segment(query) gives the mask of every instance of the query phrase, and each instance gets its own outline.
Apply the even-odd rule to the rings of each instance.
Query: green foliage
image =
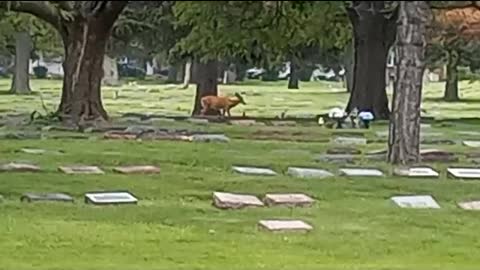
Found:
[[[300,50],[305,47],[317,47],[325,49],[343,46],[349,39],[348,22],[341,3],[333,1],[320,2],[266,1],[182,1],[175,4],[174,11],[177,21],[177,26],[189,27],[190,31],[185,37],[180,40],[174,50],[194,55],[201,60],[216,59],[224,59],[230,57],[241,57],[252,63],[277,63],[291,57],[301,57]]]

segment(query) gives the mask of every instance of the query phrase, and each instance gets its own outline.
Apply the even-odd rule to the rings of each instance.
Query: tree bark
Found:
[[[65,59],[63,64],[64,76],[61,102],[58,109],[58,113],[64,121],[68,121],[74,124],[81,124],[86,121],[97,120],[108,120],[108,116],[103,106],[101,98],[101,83],[103,76],[103,62],[107,44],[113,24],[120,13],[126,4],[126,2],[109,2],[112,7],[86,17],[80,16],[69,22],[64,22],[63,29],[61,32],[65,50]]]
[[[354,41],[351,41],[347,46],[346,45],[344,62],[345,66],[345,83],[347,92],[351,93],[352,92],[354,76],[355,59],[354,55]]]
[[[459,101],[458,90],[458,68],[457,70],[459,59],[459,52],[453,49],[449,49],[448,52],[448,60],[447,67],[446,82],[444,96],[444,101]]]
[[[195,74],[197,87],[196,92],[195,101],[193,110],[192,115],[200,115],[202,107],[201,106],[201,98],[205,96],[211,96],[209,95],[217,96],[218,90],[217,91],[218,69],[218,65],[217,61],[209,61],[206,63],[198,63],[197,70],[196,68],[197,73]],[[211,111],[206,113],[209,115],[217,115],[219,112]]]
[[[389,129],[389,146],[388,161],[394,164],[405,164],[415,163],[420,161],[419,147],[420,147],[420,110],[422,89],[423,75],[425,67],[425,58],[427,22],[430,20],[430,10],[426,1],[399,1],[399,25],[397,31],[396,61],[397,73],[397,79],[395,83],[393,100],[392,113]]]
[[[189,58],[186,63],[185,65],[184,78],[183,83],[181,89],[186,89],[190,86],[189,85],[191,78],[192,66],[192,62]]]
[[[381,11],[385,8],[384,1],[354,1],[354,8],[348,10],[350,19],[353,26],[354,42],[354,57],[353,84],[351,94],[345,111],[349,112],[356,108],[361,111],[367,110],[373,113],[377,119],[388,119],[389,115],[388,100],[386,93],[385,76],[387,59],[389,50],[395,40],[396,20],[396,13],[390,14],[392,16],[388,17]]]
[[[30,57],[33,47],[32,41],[29,33],[25,32],[19,32],[15,34],[15,67],[10,92],[14,94],[30,94],[31,90],[29,82],[29,73]]]
[[[299,84],[298,71],[298,67],[295,61],[291,61],[290,64],[290,74],[288,84],[288,89],[299,89]]]
[[[102,79],[102,84],[105,85],[110,86],[114,86],[119,85],[119,79],[117,62],[115,58],[112,58],[107,55],[104,56],[103,69],[103,73],[104,75]]]

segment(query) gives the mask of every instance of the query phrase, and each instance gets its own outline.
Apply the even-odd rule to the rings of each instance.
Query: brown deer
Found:
[[[209,109],[219,111],[221,110],[221,114],[224,118],[226,112],[229,118],[231,117],[230,110],[236,106],[240,103],[246,105],[244,100],[240,94],[236,93],[234,97],[211,96],[206,96],[201,99],[201,107],[202,105],[201,115],[205,115],[205,114]]]

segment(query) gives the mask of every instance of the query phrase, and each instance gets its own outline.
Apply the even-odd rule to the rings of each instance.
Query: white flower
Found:
[[[335,119],[342,118],[346,116],[346,112],[343,110],[339,108],[334,108],[330,110],[328,115],[329,117],[330,118]]]
[[[358,114],[358,118],[365,121],[366,119],[366,121],[370,121],[374,119],[374,117],[372,113],[367,111],[363,111]]]

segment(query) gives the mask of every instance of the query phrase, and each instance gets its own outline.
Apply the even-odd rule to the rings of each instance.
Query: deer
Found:
[[[234,97],[211,96],[206,96],[201,99],[201,107],[202,105],[201,115],[205,115],[206,112],[210,109],[218,111],[222,110],[221,114],[224,118],[226,112],[229,118],[231,115],[230,110],[236,106],[241,103],[241,104],[246,105],[246,103],[241,95],[236,92]]]

